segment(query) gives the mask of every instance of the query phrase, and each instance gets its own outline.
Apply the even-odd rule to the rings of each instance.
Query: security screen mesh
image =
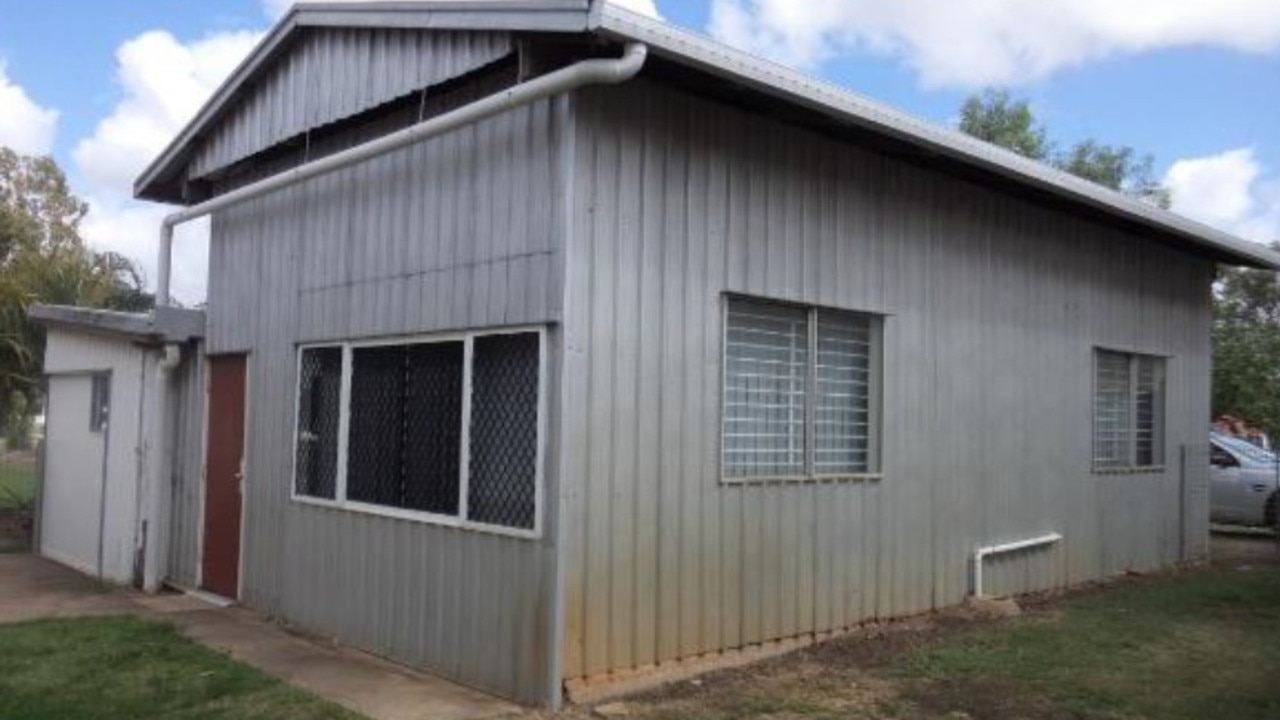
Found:
[[[537,470],[540,338],[537,332],[476,337],[473,350],[468,508],[469,519],[476,522],[525,529],[534,529]]]
[[[442,514],[457,514],[464,345],[460,342],[426,344],[355,348],[352,352],[352,366],[347,475],[347,498],[353,501]]]
[[[1131,394],[1129,356],[1121,353],[1098,351],[1096,361],[1094,436],[1094,465],[1101,468],[1129,466],[1129,442],[1132,432],[1132,421],[1130,413],[1130,398]]]
[[[817,348],[814,408],[814,445],[813,472],[818,475],[866,473],[871,470],[870,441],[871,342],[871,320],[865,316],[819,310],[817,314]]]
[[[806,400],[809,354],[808,313],[806,309],[746,300],[730,300],[727,318],[726,358],[724,386],[724,474],[729,477],[798,477],[806,474]]]
[[[1096,368],[1094,410],[1094,464],[1098,469],[1159,466],[1164,463],[1165,360],[1158,357],[1100,350],[1096,354]]]
[[[1163,438],[1164,394],[1164,363],[1163,359],[1147,356],[1137,356],[1136,419],[1136,465],[1141,466],[1153,466],[1163,464],[1164,458]]]
[[[339,409],[342,369],[342,349],[338,347],[305,348],[301,353],[297,424],[295,490],[298,495],[327,499],[335,499],[338,458]]]

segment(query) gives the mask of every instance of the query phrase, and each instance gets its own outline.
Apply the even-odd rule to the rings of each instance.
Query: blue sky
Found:
[[[1177,210],[1253,239],[1280,239],[1280,4],[1272,0],[1126,0],[1126,4],[1091,0],[899,0],[890,4],[865,0],[827,0],[817,5],[786,0],[657,0],[656,9],[664,19],[774,58],[939,123],[951,124],[965,95],[986,84],[1007,85],[1030,100],[1055,140],[1067,144],[1089,137],[1153,153],[1158,173],[1174,188]],[[149,268],[154,222],[162,211],[129,201],[128,180],[151,159],[280,12],[285,0],[229,0],[199,4],[185,0],[22,1],[0,0],[0,142],[30,152],[52,152],[95,209],[84,230],[91,243],[133,254]],[[178,263],[176,282],[187,300],[198,299],[203,287],[203,254],[191,250]],[[651,0],[623,0],[644,10]],[[203,242],[196,227],[191,245]]]

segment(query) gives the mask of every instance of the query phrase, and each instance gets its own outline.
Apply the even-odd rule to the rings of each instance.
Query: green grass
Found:
[[[940,708],[947,704],[980,716],[992,714],[987,696],[997,693],[1028,717],[1112,718],[1273,720],[1280,717],[1280,572],[1272,567],[1241,570],[1224,568],[1164,576],[1151,581],[1122,585],[1064,602],[1055,620],[1028,619],[1012,624],[991,627],[907,652],[896,664],[896,674],[911,685],[908,694]]]
[[[269,718],[274,720],[358,718],[338,706],[292,688],[257,671],[188,640],[168,625],[133,617],[62,620],[45,620],[0,627],[0,720],[62,720],[82,717],[97,720],[145,720],[151,718],[194,720]]]
[[[0,463],[0,509],[10,509],[29,504],[34,500],[36,487],[35,467],[27,464]]]

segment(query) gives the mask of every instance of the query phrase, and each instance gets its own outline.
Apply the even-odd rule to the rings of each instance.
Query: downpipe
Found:
[[[644,68],[649,48],[643,43],[634,42],[626,45],[622,56],[616,59],[592,59],[581,61],[532,79],[399,131],[251,184],[168,215],[161,223],[158,249],[156,307],[172,306],[171,267],[175,228],[182,224],[306,181],[395,151],[541,100],[591,85],[618,85],[633,78]],[[157,451],[150,477],[152,485],[148,503],[153,527],[145,549],[144,589],[154,593],[162,583],[161,556],[166,540],[168,509],[166,502],[170,489],[166,474],[164,424],[160,418],[168,408],[168,373],[181,361],[178,346],[168,345],[160,365],[156,390],[156,424],[153,429]]]
[[[169,396],[168,390],[172,373],[181,363],[182,357],[180,345],[169,343],[163,346],[163,352],[157,364],[156,392],[152,393],[153,401],[149,415],[150,437],[148,482],[149,486],[147,513],[142,525],[143,553],[142,587],[145,592],[152,593],[158,592],[164,579],[165,553],[167,546],[171,491],[171,479],[168,472],[171,464],[168,459],[170,434],[167,420]]]
[[[634,78],[644,66],[649,51],[644,43],[628,43],[619,59],[589,59],[548,73],[399,131],[373,140],[361,145],[309,163],[173,213],[162,221],[160,233],[156,303],[159,307],[171,305],[171,265],[174,229],[179,225],[264,195],[371,159],[481,121],[513,109],[587,86],[620,84]]]

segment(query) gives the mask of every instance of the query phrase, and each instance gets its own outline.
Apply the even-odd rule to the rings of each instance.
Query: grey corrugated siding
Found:
[[[986,569],[989,593],[1008,593],[1053,587],[1175,562],[1186,534],[1194,553],[1203,554],[1204,492],[1189,492],[1189,527],[1182,526],[1179,447],[1204,442],[1209,413],[1211,264],[1110,228],[639,80],[619,89],[578,94],[572,217],[567,252],[562,461],[565,595],[564,677],[583,677],[956,604],[970,591],[971,552],[978,546],[1060,531],[1066,538],[1058,547],[992,559]],[[726,291],[884,314],[883,480],[845,483],[728,487],[718,484],[722,303]],[[1167,472],[1132,476],[1104,476],[1091,473],[1092,355],[1095,346],[1168,355]]]
[[[167,465],[171,473],[170,514],[168,532],[168,551],[167,580],[183,587],[195,588],[199,580],[199,544],[201,535],[204,452],[205,382],[203,354],[204,349],[200,343],[191,343],[183,348],[182,362],[171,378],[171,390],[168,423],[171,430],[169,452],[172,459]]]
[[[563,233],[562,105],[544,102],[215,215],[213,223],[208,331],[210,353],[250,352],[244,588],[247,603],[296,625],[499,694],[530,702],[547,701],[552,675],[555,505],[548,503],[543,540],[534,541],[314,507],[290,501],[297,343],[411,334],[453,329],[550,323],[560,318],[559,255]],[[555,399],[558,336],[550,333],[549,385]],[[556,498],[552,473],[546,497]],[[554,442],[547,461],[555,467]]]
[[[188,169],[189,177],[201,177],[311,129],[351,116],[413,92],[482,67],[512,52],[512,37],[507,33],[348,28],[311,28],[302,33],[294,46],[288,49],[259,84],[238,103],[199,146]]]

